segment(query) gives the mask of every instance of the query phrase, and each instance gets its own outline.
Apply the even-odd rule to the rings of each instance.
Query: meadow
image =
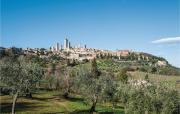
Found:
[[[19,114],[62,114],[88,114],[89,112],[89,108],[90,106],[84,102],[83,98],[77,95],[71,95],[68,99],[64,99],[60,93],[61,92],[55,91],[48,91],[42,90],[35,93],[33,94],[33,98],[31,99],[24,97],[19,97],[17,101],[16,109],[16,113]],[[101,114],[112,114],[110,113],[117,114],[124,114],[123,107],[120,107],[114,108],[111,104],[107,103],[105,104],[98,104],[96,109],[96,113]],[[2,96],[0,96],[1,104],[1,113],[3,114],[7,113],[11,113],[12,101],[12,96],[6,95]]]

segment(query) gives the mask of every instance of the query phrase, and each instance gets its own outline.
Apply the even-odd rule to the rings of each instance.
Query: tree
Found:
[[[91,62],[91,73],[93,77],[97,77],[101,74],[100,73],[98,70],[97,65],[95,57]]]
[[[55,63],[51,63],[51,70],[52,74],[55,74],[56,68],[56,64]]]
[[[22,54],[22,49],[20,48],[12,47],[6,50],[5,51],[5,55],[9,56],[10,57],[17,57]]]
[[[15,112],[15,106],[17,98],[20,94],[26,94],[28,89],[29,93],[30,92],[34,89],[35,89],[37,82],[39,82],[43,74],[43,70],[36,64],[25,61],[24,57],[19,57],[21,58],[16,59],[16,61],[9,59],[5,59],[1,60],[0,69],[0,78],[2,82],[3,83],[7,85],[7,86],[11,88],[13,96],[12,110],[12,114],[16,113]]]
[[[67,98],[65,99],[69,98],[69,95],[73,90],[75,86],[75,80],[76,74],[74,70],[70,70],[66,68],[64,71],[63,75],[58,78],[60,78],[60,82],[58,83],[60,83],[60,87],[63,93],[64,98]]]
[[[155,85],[151,87],[151,91],[149,91],[152,97],[151,99],[152,103],[152,108],[154,113],[155,112],[157,114],[174,114],[178,113],[178,106],[180,105],[178,101],[179,98],[178,91],[172,88],[168,85],[161,83],[159,84],[153,84]]]
[[[44,85],[45,83],[45,88],[49,89],[50,90],[54,89],[56,85],[55,86],[57,79],[58,78],[54,75],[46,75],[43,79]]]
[[[47,88],[50,89],[55,89],[61,91],[63,94],[64,98],[69,98],[69,94],[73,91],[74,83],[74,78],[76,77],[76,73],[73,69],[72,70],[70,66],[66,66],[65,64],[65,66],[61,65],[61,63],[59,64],[55,63],[57,64],[52,64],[52,68],[50,69],[54,70],[50,72],[52,73],[47,73],[46,76],[43,81],[45,82]],[[69,61],[68,59],[66,62]]]
[[[148,83],[149,81],[149,75],[147,73],[144,78],[144,81],[145,79]]]
[[[118,74],[117,76],[118,80],[124,83],[127,83],[128,81],[128,77],[127,70],[126,69],[122,69]]]
[[[146,72],[148,72],[148,68],[144,66],[143,66],[139,68],[139,71]]]
[[[151,71],[151,73],[156,73],[157,72],[157,68],[155,67],[153,67]]]
[[[119,84],[117,81],[117,86],[115,92],[115,94],[113,100],[113,104],[122,103],[124,106],[125,112],[126,114],[127,107],[127,103],[129,99],[129,93],[131,89],[131,86],[128,84],[122,83],[120,80]]]
[[[136,88],[131,87],[131,89],[127,92],[129,92],[128,95],[129,95],[126,105],[126,113],[131,114],[131,113],[136,114],[148,114],[148,112],[150,112],[152,108],[151,97],[148,92],[144,87]]]
[[[134,86],[127,84],[119,83],[118,87],[117,88],[115,96],[116,100],[123,104],[125,108],[125,113],[130,114],[152,114],[173,114],[178,113],[178,99],[179,99],[177,90],[173,89],[167,85],[159,83],[151,83],[151,85],[147,86]]]
[[[5,48],[4,47],[0,47],[0,58],[4,57],[6,55],[5,52]]]
[[[94,112],[96,110],[96,106],[98,102],[103,101],[103,100],[113,96],[113,82],[109,76],[103,73],[104,74],[98,75],[100,76],[95,75],[94,71],[98,71],[96,70],[90,70],[86,67],[83,66],[83,67],[79,69],[78,75],[76,79],[78,87],[80,90],[80,92],[88,103],[91,105],[90,112]],[[96,66],[93,62],[93,65],[91,66]]]

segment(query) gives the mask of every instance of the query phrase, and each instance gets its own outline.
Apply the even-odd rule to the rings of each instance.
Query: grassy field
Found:
[[[151,81],[160,82],[161,82],[172,85],[172,86],[176,86],[178,81],[180,81],[180,76],[171,76],[161,75],[148,73],[136,71],[134,72],[128,72],[131,74],[131,78],[134,79],[138,79],[143,80],[144,79],[146,74],[148,74],[148,76]],[[178,87],[179,90],[180,88],[178,85],[179,89]]]
[[[75,97],[70,97],[69,99],[65,99],[59,95],[59,92],[55,91],[42,91],[35,94],[33,94],[33,98],[32,99],[28,99],[24,97],[22,97],[18,98],[16,106],[16,113],[19,114],[68,114],[88,114],[88,110],[90,107],[90,106],[84,103],[83,99],[77,96]],[[98,104],[96,109],[98,114],[124,114],[123,109],[124,108],[120,107],[113,109],[111,105],[105,104]],[[11,113],[12,97],[13,96],[3,95],[5,96],[0,96],[1,106],[1,113],[3,114],[7,113]]]
[[[132,78],[139,79],[144,79],[145,75],[148,74],[150,80],[155,81],[163,81],[167,82],[176,83],[177,80],[180,80],[180,76],[171,76],[161,75],[148,73],[136,71],[134,72],[130,72],[130,74],[134,77]]]

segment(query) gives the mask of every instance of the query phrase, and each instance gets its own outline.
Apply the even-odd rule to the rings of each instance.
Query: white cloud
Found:
[[[180,37],[173,37],[169,38],[163,38],[158,40],[152,41],[152,43],[157,44],[163,44],[161,43],[165,44],[163,43],[169,44],[176,43],[180,43]]]

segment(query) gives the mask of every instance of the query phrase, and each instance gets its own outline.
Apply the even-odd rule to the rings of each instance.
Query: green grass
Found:
[[[90,107],[89,105],[85,104],[83,99],[80,97],[76,95],[73,95],[76,97],[70,97],[69,99],[65,99],[59,95],[59,92],[55,91],[41,91],[33,95],[33,97],[32,99],[28,99],[24,97],[22,97],[18,98],[16,106],[16,113],[19,114],[42,114],[46,113],[51,114],[68,114],[66,113],[75,114],[86,114],[90,113],[88,111]],[[113,114],[111,113],[118,114],[123,114],[123,107],[113,108],[111,105],[102,103],[100,104],[98,104],[96,109],[98,114],[108,113]],[[13,96],[5,95],[4,96],[0,96],[1,106],[1,112],[2,114],[7,113],[11,113],[12,97]]]

